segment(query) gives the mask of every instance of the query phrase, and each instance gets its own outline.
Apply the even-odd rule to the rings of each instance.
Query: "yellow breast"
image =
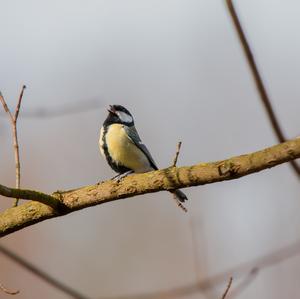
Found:
[[[113,124],[109,126],[106,136],[106,142],[108,149],[109,154],[115,162],[124,166],[136,172],[146,172],[152,170],[148,160],[144,153],[131,141],[126,132],[124,128],[121,124]]]

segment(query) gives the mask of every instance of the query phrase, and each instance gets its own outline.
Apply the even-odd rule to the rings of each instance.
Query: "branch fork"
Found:
[[[19,114],[24,91],[26,87],[27,86],[23,85],[20,93],[17,105],[13,114],[9,108],[1,92],[0,93],[0,100],[2,104],[5,111],[9,116],[11,124],[13,136],[13,143],[15,159],[15,163],[16,183],[16,188],[19,189],[20,187],[20,181],[21,177],[20,172],[20,162],[19,147],[17,131],[17,122]],[[17,206],[19,200],[20,199],[16,198],[13,206]]]

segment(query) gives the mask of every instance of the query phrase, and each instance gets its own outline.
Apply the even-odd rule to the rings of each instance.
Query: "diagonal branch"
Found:
[[[299,255],[300,253],[300,239],[294,243],[283,248],[272,252],[266,255],[254,259],[236,266],[224,272],[197,282],[167,290],[133,295],[125,295],[110,297],[100,297],[100,299],[152,299],[159,298],[172,299],[201,292],[223,283],[229,276],[233,275],[238,278],[247,274],[246,278],[233,290],[231,292],[230,298],[236,297],[245,287],[249,285],[256,276],[264,269],[285,261]],[[47,274],[46,276],[38,274],[45,272],[24,259],[2,245],[0,245],[0,252],[28,270],[45,280],[49,282],[47,277],[48,275],[51,281],[56,279]],[[63,289],[72,289],[60,282],[63,288],[59,288],[66,293]],[[76,296],[73,295],[74,298],[85,298],[84,295]],[[73,290],[73,294],[75,292],[79,294],[76,290]],[[56,285],[51,283],[53,286],[57,287]]]
[[[43,270],[35,266],[28,261],[18,255],[0,244],[0,252],[10,259],[24,268],[33,274],[45,281],[52,286],[73,298],[80,299],[88,299],[88,297],[82,294],[76,290],[64,284],[59,280],[54,277],[53,277]],[[17,294],[16,291],[15,294]]]
[[[157,298],[172,299],[190,295],[205,291],[221,284],[230,276],[234,274],[235,277],[240,278],[245,275],[247,276],[244,279],[235,289],[231,291],[229,298],[234,298],[244,290],[262,270],[276,265],[299,255],[300,253],[300,239],[294,243],[285,247],[249,261],[236,266],[226,271],[205,279],[199,280],[195,283],[189,284],[184,286],[176,287],[172,289],[147,293],[143,293],[132,295],[125,295],[106,297],[99,297],[99,299],[155,299]],[[88,298],[77,291],[65,285],[60,280],[58,284],[56,279],[39,268],[0,244],[0,252],[18,264],[60,290],[74,298],[81,299]]]
[[[265,108],[270,121],[278,141],[282,143],[287,140],[284,135],[274,111],[269,96],[265,87],[257,66],[255,60],[254,56],[252,52],[240,22],[234,6],[232,0],[226,0],[226,2],[229,12],[238,35],[240,41],[244,51],[245,55],[251,71],[258,91],[262,102]],[[291,165],[295,172],[300,179],[300,168],[298,164],[294,161],[290,161]]]
[[[9,116],[11,121],[13,121],[14,117],[11,112],[7,105],[6,101],[5,101],[3,96],[1,92],[0,93],[0,101],[3,106],[4,110]]]
[[[18,207],[11,208],[3,212],[0,216],[0,237],[21,229],[38,222],[51,218],[59,216],[85,208],[104,203],[147,193],[151,193],[166,190],[171,190],[193,186],[203,185],[222,181],[236,179],[269,168],[273,167],[300,157],[300,137],[287,142],[267,148],[263,150],[245,155],[234,157],[221,161],[206,163],[202,163],[187,167],[172,167],[156,171],[128,176],[119,182],[110,180],[96,185],[83,187],[78,189],[66,191],[58,191],[50,195],[35,191],[15,189],[10,188],[0,185],[0,195],[8,197],[16,197],[40,202],[29,202]]]
[[[224,283],[228,277],[233,275],[238,278],[246,274],[247,274],[249,278],[249,273],[253,273],[250,275],[254,278],[258,271],[274,266],[280,263],[299,255],[300,253],[300,240],[291,245],[268,254],[254,259],[248,262],[244,263],[208,278],[199,281],[188,285],[176,287],[168,290],[150,292],[148,293],[143,293],[132,295],[123,295],[111,297],[105,298],[107,299],[158,299],[156,298],[173,299],[178,298],[195,294],[202,292]],[[233,289],[232,294],[234,297],[236,293],[235,293]],[[99,297],[99,299],[105,299],[104,297]]]

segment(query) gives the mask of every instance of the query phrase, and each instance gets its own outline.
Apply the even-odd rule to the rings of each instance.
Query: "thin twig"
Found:
[[[19,114],[21,104],[23,96],[24,91],[26,88],[25,84],[24,86],[23,84],[21,91],[21,93],[20,93],[18,102],[17,106],[15,110],[15,117],[14,115],[15,121],[17,121]]]
[[[260,74],[256,64],[255,59],[248,42],[243,30],[237,14],[234,6],[232,0],[225,0],[231,17],[241,43],[250,68],[258,91],[262,102],[265,108],[273,129],[277,138],[279,142],[284,142],[287,140],[284,135],[274,111],[271,102],[270,98],[267,92]],[[295,172],[300,179],[300,168],[296,161],[290,161],[290,163]]]
[[[21,188],[20,187],[20,180],[21,176],[20,171],[20,162],[19,147],[17,131],[17,120],[18,118],[24,91],[26,87],[27,86],[23,85],[20,93],[17,105],[15,109],[15,113],[13,115],[12,113],[8,107],[6,102],[1,92],[0,93],[0,100],[2,104],[5,111],[9,116],[12,128],[13,138],[13,142],[15,161],[16,186],[17,189]],[[14,207],[18,205],[18,198],[16,198],[14,203]]]
[[[182,143],[181,141],[179,142],[178,142],[177,146],[177,150],[175,154],[175,156],[173,162],[173,167],[176,167],[177,162],[181,147]]]
[[[80,293],[76,290],[67,286],[60,281],[51,276],[47,273],[34,265],[25,259],[14,253],[12,251],[1,245],[0,246],[0,252],[21,266],[46,282],[55,288],[72,297],[78,299],[88,299],[88,297]]]
[[[234,278],[230,277],[227,287],[225,291],[222,296],[222,299],[225,299],[232,284],[233,279]]]
[[[254,280],[257,276],[259,272],[259,268],[255,267],[248,273],[241,283],[239,283],[236,287],[231,290],[229,297],[231,299],[235,298],[241,294]]]
[[[16,189],[19,189],[20,187],[20,163],[19,148],[17,130],[17,124],[15,120],[12,124],[13,134],[13,142],[15,159],[15,163],[16,185]],[[17,206],[18,204],[19,199],[17,198],[16,198],[13,206]]]
[[[19,293],[21,291],[17,290],[10,290],[5,287],[0,283],[0,290],[1,290],[5,293],[9,295],[15,295]]]
[[[181,140],[177,145],[177,149],[175,155],[172,166],[175,167],[176,167],[177,162],[180,151],[180,149],[182,144]],[[171,191],[172,194],[173,192],[173,197],[178,207],[182,209],[185,212],[187,212],[187,208],[180,202],[174,192],[175,191]]]
[[[7,105],[1,92],[0,93],[0,100],[6,113],[8,114],[11,120],[13,120],[13,116],[10,111]]]

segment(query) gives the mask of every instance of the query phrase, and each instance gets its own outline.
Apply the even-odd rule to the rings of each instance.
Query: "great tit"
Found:
[[[143,173],[158,169],[150,153],[147,148],[142,142],[134,125],[133,115],[124,107],[120,105],[110,105],[108,111],[109,113],[101,128],[99,142],[100,151],[112,169],[120,175],[117,176],[125,176],[131,173]],[[181,203],[188,199],[183,192],[179,190],[171,191]]]

